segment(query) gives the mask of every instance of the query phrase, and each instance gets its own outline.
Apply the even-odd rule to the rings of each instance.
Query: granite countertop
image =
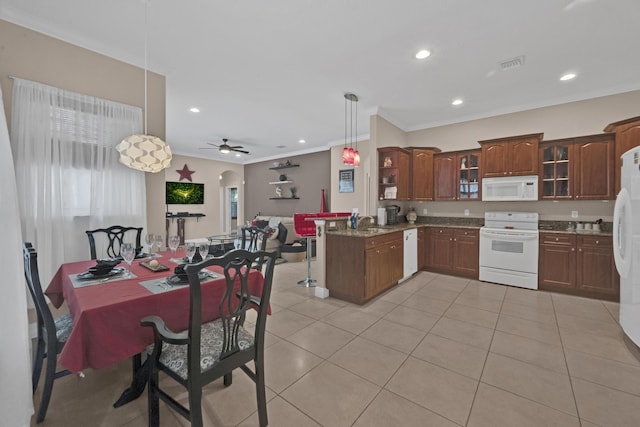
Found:
[[[602,231],[584,230],[563,230],[543,229],[538,230],[542,233],[564,234],[581,235],[586,235],[607,236],[611,236],[614,234],[610,231],[606,231],[600,230]]]
[[[442,217],[424,217],[418,216],[416,223],[412,224],[405,222],[393,225],[378,226],[374,224],[369,225],[361,224],[357,230],[347,228],[327,229],[328,234],[358,237],[369,237],[401,231],[408,229],[424,227],[446,227],[472,229],[480,229],[484,224],[484,218]],[[612,223],[608,222],[602,222],[600,231],[586,230],[567,230],[567,221],[549,221],[541,220],[539,223],[539,231],[543,233],[554,233],[582,235],[612,236]],[[347,225],[343,223],[343,228]]]

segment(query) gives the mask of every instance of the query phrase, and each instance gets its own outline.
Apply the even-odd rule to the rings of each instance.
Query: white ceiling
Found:
[[[370,114],[378,113],[404,130],[413,130],[560,103],[640,89],[640,0],[224,0],[150,0],[148,7],[148,68],[167,77],[166,140],[177,154],[247,163],[316,150],[344,141],[344,92],[358,94],[358,134],[367,138]],[[139,66],[144,66],[145,0],[0,0],[0,18]],[[218,143],[228,137],[231,144],[243,145],[252,155],[239,157],[201,148],[208,142]],[[524,54],[524,66],[501,72],[498,62]],[[433,54],[423,62],[413,58],[417,50],[427,48]],[[559,82],[559,77],[569,71],[578,74],[573,81]],[[453,107],[450,102],[457,97],[464,99],[463,106]],[[193,105],[201,109],[199,115],[188,111]]]

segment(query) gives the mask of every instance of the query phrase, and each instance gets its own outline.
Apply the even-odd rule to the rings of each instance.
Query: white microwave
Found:
[[[530,176],[513,176],[507,177],[485,178],[482,181],[482,201],[538,201],[538,175],[532,175]]]

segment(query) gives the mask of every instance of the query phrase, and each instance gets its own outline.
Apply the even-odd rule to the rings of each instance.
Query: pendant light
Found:
[[[149,0],[144,0],[145,4],[145,29],[144,52],[144,134],[137,134],[131,135],[122,140],[115,148],[120,154],[119,161],[127,167],[145,172],[156,173],[170,166],[172,155],[171,150],[167,143],[158,137],[147,134],[147,37],[148,29],[147,25],[148,15],[148,6]]]
[[[358,97],[352,93],[344,93],[345,103],[345,143],[342,157],[344,165],[353,165],[354,167],[358,167],[360,163],[360,157],[357,148],[357,107]],[[355,129],[354,126],[354,108],[355,110]],[[353,142],[355,138],[356,144],[355,150]],[[347,104],[349,104],[349,108],[347,108]]]

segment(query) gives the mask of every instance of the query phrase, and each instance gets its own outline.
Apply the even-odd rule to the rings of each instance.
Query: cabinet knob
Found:
[[[577,199],[581,196],[578,195],[576,195],[576,199]]]
[[[600,243],[599,242],[597,239],[595,242],[596,245]]]
[[[571,248],[571,251],[575,251],[575,248]]]
[[[555,241],[559,241],[559,237],[558,239],[556,236]]]
[[[508,175],[507,174],[506,170],[505,172],[503,172],[504,175]]]
[[[467,235],[468,235],[468,232],[465,231],[464,234]]]
[[[581,252],[582,252],[582,248],[579,248],[578,251]]]
[[[454,239],[451,238],[448,240],[452,241]]]

